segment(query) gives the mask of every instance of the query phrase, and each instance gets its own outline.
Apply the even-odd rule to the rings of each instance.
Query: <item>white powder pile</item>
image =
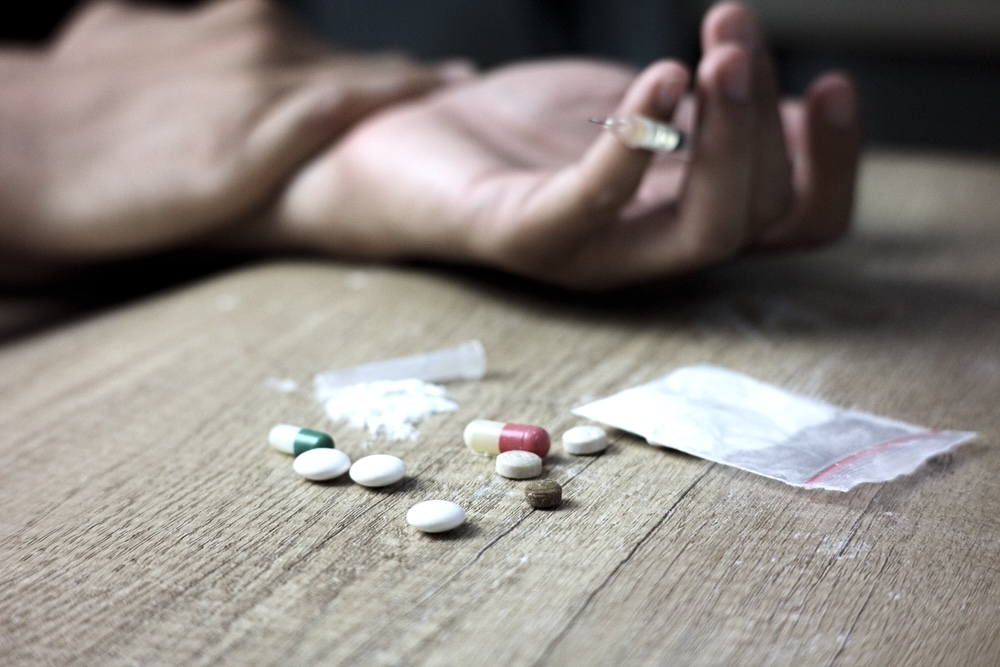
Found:
[[[417,425],[433,414],[457,411],[458,405],[448,397],[444,387],[415,379],[380,381],[350,385],[339,390],[326,400],[325,409],[328,417],[333,421],[346,422],[357,429],[367,429],[372,436],[383,436],[391,440],[415,439],[417,435]]]

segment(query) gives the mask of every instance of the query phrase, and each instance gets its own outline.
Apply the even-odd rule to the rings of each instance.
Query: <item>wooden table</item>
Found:
[[[570,295],[487,274],[423,267],[385,267],[299,261],[265,262],[224,271],[115,305],[81,312],[53,295],[0,299],[6,339],[0,350],[0,659],[4,665],[317,665],[680,665],[1000,665],[1000,168],[995,164],[877,153],[866,161],[856,232],[845,242],[825,252],[751,259],[682,280],[600,299]],[[577,422],[572,407],[698,361],[718,364],[808,395],[923,425],[979,431],[979,439],[897,481],[839,492],[808,491],[661,449],[616,431],[610,451],[598,457],[549,456],[545,474],[563,483],[567,501],[556,511],[531,510],[518,483],[494,476],[491,461],[468,452],[460,437],[465,422],[480,417],[538,423],[557,435]],[[319,371],[452,345],[468,339],[483,341],[491,367],[485,380],[447,386],[460,410],[428,419],[416,441],[391,442],[327,421],[309,389]],[[295,476],[289,458],[267,447],[266,432],[277,421],[329,428],[347,453],[392,452],[407,461],[409,475],[399,486],[379,492],[342,481],[314,485]],[[468,508],[467,525],[438,537],[416,533],[403,519],[409,505],[431,497],[451,498]],[[299,392],[278,391],[278,380],[295,379]]]

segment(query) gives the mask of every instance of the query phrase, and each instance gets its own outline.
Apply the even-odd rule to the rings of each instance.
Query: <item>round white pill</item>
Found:
[[[406,519],[409,524],[421,531],[428,533],[438,533],[454,529],[463,523],[465,519],[465,510],[457,504],[446,500],[435,499],[421,502],[411,507],[406,514]]]
[[[318,448],[305,451],[294,459],[293,468],[296,473],[307,479],[316,481],[333,479],[346,473],[351,467],[351,458],[341,450],[326,448]]]
[[[597,426],[584,425],[574,427],[566,431],[562,437],[563,448],[567,453],[577,455],[591,455],[601,453],[608,448],[607,434],[603,429]]]
[[[378,487],[390,485],[399,481],[405,476],[406,468],[403,460],[391,455],[377,454],[364,457],[356,461],[350,468],[350,476],[356,483],[370,487]]]
[[[495,467],[498,474],[511,479],[527,479],[541,475],[543,463],[542,458],[535,453],[523,450],[510,450],[499,454],[496,459]]]

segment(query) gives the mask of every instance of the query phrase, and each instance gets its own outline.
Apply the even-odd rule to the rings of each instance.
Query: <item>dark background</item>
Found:
[[[758,8],[778,58],[780,78],[784,92],[797,95],[817,72],[832,68],[850,71],[860,85],[870,145],[942,150],[972,154],[1000,155],[1000,3],[996,0],[951,0],[947,3],[888,0],[750,0]],[[624,60],[640,66],[662,56],[678,57],[692,64],[697,60],[697,30],[707,2],[650,0],[316,0],[287,0],[286,4],[316,33],[342,46],[358,49],[396,49],[427,59],[464,55],[485,67],[525,57],[581,53]],[[0,40],[44,41],[76,2],[56,0],[48,2],[10,3],[0,10]]]

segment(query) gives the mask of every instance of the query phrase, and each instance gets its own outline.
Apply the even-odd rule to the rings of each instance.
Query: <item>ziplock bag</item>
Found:
[[[975,432],[932,430],[854,410],[843,409],[782,390],[742,374],[707,364],[681,368],[667,376],[576,408],[576,415],[645,437],[652,444],[671,448],[705,459],[732,466],[801,487],[845,491],[862,482],[882,482],[914,471],[921,463],[975,437]]]

